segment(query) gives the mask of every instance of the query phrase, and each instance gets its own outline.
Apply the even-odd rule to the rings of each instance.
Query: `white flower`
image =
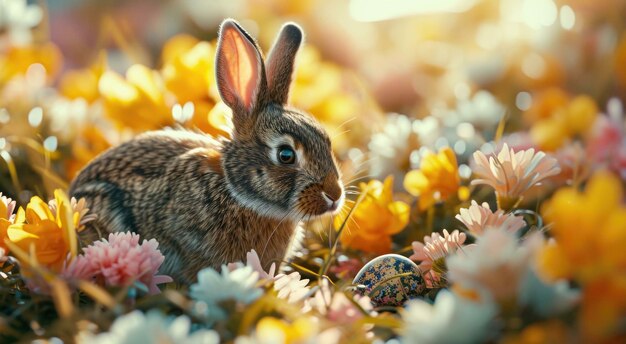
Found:
[[[198,311],[203,311],[209,318],[216,319],[220,319],[225,318],[226,314],[219,304],[221,301],[232,300],[245,304],[249,304],[261,296],[264,291],[256,286],[259,280],[258,273],[248,266],[237,268],[230,272],[226,265],[222,266],[221,274],[211,268],[205,268],[198,273],[198,282],[190,286],[190,296],[198,302],[197,307]]]
[[[520,283],[524,277],[529,264],[531,252],[527,246],[518,246],[517,239],[513,234],[502,231],[490,231],[479,237],[475,246],[469,247],[462,254],[450,256],[447,261],[449,281],[460,285],[464,288],[478,290],[484,289],[490,292],[496,300],[500,301],[509,299],[517,295]]]
[[[509,214],[505,214],[503,210],[497,210],[494,214],[486,202],[482,203],[482,206],[478,205],[476,201],[472,200],[470,207],[466,209],[461,207],[460,212],[455,218],[462,222],[473,235],[481,235],[489,228],[493,228],[500,229],[514,233],[525,226],[525,222],[522,217],[516,216]]]
[[[231,271],[246,266],[258,273],[260,280],[266,282],[264,285],[273,281],[273,289],[278,292],[278,298],[285,299],[290,303],[294,303],[303,299],[309,293],[310,289],[307,285],[309,281],[308,279],[301,279],[301,275],[297,272],[293,272],[289,274],[281,274],[275,275],[276,269],[276,264],[272,263],[268,272],[263,269],[257,252],[253,249],[247,253],[247,260],[245,266],[242,262],[231,263],[227,266]]]
[[[490,293],[494,300],[510,305],[512,301],[521,306],[529,306],[541,316],[549,315],[565,311],[573,306],[578,298],[578,293],[570,288],[566,282],[558,282],[554,284],[547,284],[539,279],[533,269],[533,258],[544,243],[544,239],[540,233],[536,233],[520,243],[513,233],[502,231],[489,231],[477,239],[477,244],[465,250],[464,254],[451,256],[448,260],[448,278],[451,282],[459,285],[464,289]]]
[[[494,188],[498,196],[510,199],[516,199],[520,196],[527,190],[541,181],[560,172],[557,160],[547,156],[542,152],[535,153],[534,149],[522,150],[515,152],[504,144],[502,149],[495,158],[493,156],[488,159],[484,153],[480,151],[476,151],[473,155],[475,163],[474,171],[479,178],[472,181],[472,185],[481,184],[489,185]]]
[[[453,126],[463,123],[469,123],[484,128],[490,129],[496,126],[505,112],[505,108],[490,92],[483,90],[479,90],[470,98],[458,100],[457,104],[455,109],[445,112],[438,113],[446,121],[446,125]]]
[[[420,144],[420,138],[417,131],[419,127],[416,122],[404,115],[396,114],[391,113],[386,116],[386,123],[381,131],[372,135],[368,147],[371,155],[370,172],[372,176],[377,177],[385,176],[393,171],[407,169],[411,154],[419,148]],[[397,177],[396,180],[402,180]]]
[[[290,303],[294,303],[304,299],[310,291],[310,289],[307,285],[309,281],[308,279],[301,279],[299,272],[293,272],[289,274],[280,274],[275,277],[274,284],[274,290],[278,292],[278,298],[285,299]]]
[[[402,314],[403,323],[401,343],[421,343],[425,344],[438,343],[473,343],[480,342],[489,336],[490,324],[496,313],[496,305],[486,299],[477,302],[466,299],[446,290],[442,290],[438,295],[433,305],[421,300],[411,300]]]
[[[174,318],[167,318],[158,311],[151,311],[146,314],[136,310],[116,319],[109,331],[97,335],[87,334],[80,334],[77,342],[103,344],[115,343],[116,344],[151,344],[155,343],[164,344],[208,344],[219,343],[219,336],[215,331],[209,330],[200,330],[190,334],[191,323],[188,317],[184,315]]]
[[[353,323],[364,316],[363,312],[373,316],[377,314],[374,310],[369,296],[351,295],[336,291],[332,288],[327,280],[323,279],[320,283],[314,295],[305,302],[305,312],[311,309],[315,310],[334,323],[342,324]]]
[[[30,44],[32,37],[30,30],[33,27],[39,24],[43,16],[43,11],[39,6],[34,4],[28,5],[26,0],[0,0],[0,32],[7,32],[10,42],[19,45]]]

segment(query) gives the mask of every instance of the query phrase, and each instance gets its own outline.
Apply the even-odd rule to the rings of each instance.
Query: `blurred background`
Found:
[[[306,32],[306,43],[299,56],[290,102],[319,118],[327,126],[348,175],[380,177],[395,173],[398,189],[407,170],[417,167],[424,150],[452,146],[459,159],[461,178],[470,177],[469,156],[477,149],[492,151],[494,138],[518,148],[536,147],[555,154],[565,166],[564,179],[585,173],[585,163],[592,154],[594,163],[607,165],[626,178],[626,159],[622,102],[626,94],[626,1],[616,0],[352,0],[290,1],[268,0],[52,0],[48,1],[0,0],[0,152],[0,190],[24,204],[33,194],[48,195],[54,187],[64,187],[83,165],[103,150],[141,132],[177,124],[228,137],[229,111],[219,100],[213,77],[214,46],[219,23],[226,17],[236,18],[257,39],[266,52],[284,21],[297,21]],[[608,128],[618,128],[611,151],[599,142]],[[582,141],[582,146],[568,144]]]

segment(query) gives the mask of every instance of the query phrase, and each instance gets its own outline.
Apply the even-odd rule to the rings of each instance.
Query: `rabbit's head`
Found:
[[[225,146],[222,156],[222,166],[228,188],[235,198],[244,206],[260,214],[278,219],[290,218],[294,220],[306,219],[338,210],[342,205],[344,194],[339,172],[332,152],[330,138],[323,128],[313,117],[286,106],[296,54],[302,41],[303,33],[297,25],[290,23],[284,25],[265,63],[256,42],[234,20],[225,20],[221,26],[216,61],[216,78],[219,92],[223,101],[232,109],[234,129],[232,140]]]

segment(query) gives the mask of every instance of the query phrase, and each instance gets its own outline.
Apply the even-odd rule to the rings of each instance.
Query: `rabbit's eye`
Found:
[[[296,158],[296,153],[291,147],[287,146],[283,146],[278,148],[277,155],[278,161],[279,161],[284,164],[292,164],[295,162]]]

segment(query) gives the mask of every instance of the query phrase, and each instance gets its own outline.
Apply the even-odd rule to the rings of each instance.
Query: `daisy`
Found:
[[[505,144],[496,157],[492,156],[488,158],[482,151],[476,151],[473,155],[475,164],[474,167],[474,172],[479,178],[472,181],[472,185],[484,184],[489,185],[495,189],[499,207],[502,209],[509,209],[519,202],[523,193],[543,180],[560,172],[557,160],[547,156],[542,152],[535,153],[535,149],[523,150],[516,152]]]
[[[143,344],[156,343],[170,344],[179,343],[187,344],[196,343],[216,344],[220,342],[218,332],[203,329],[190,333],[191,329],[191,321],[186,315],[182,315],[175,318],[171,317],[166,317],[158,311],[153,310],[145,314],[137,310],[115,319],[109,331],[95,335],[89,334],[80,334],[78,342],[91,343]]]
[[[211,268],[205,268],[198,273],[198,282],[190,286],[190,296],[197,301],[196,305],[199,312],[203,313],[210,318],[216,320],[225,318],[228,315],[220,305],[221,301],[231,300],[243,304],[248,304],[254,301],[263,294],[263,289],[256,287],[259,280],[259,273],[249,266],[245,266],[239,267],[231,271],[226,265],[222,265],[221,273]]]
[[[496,305],[488,300],[473,301],[446,290],[442,290],[436,297],[434,304],[421,300],[410,300],[402,313],[403,325],[401,329],[401,343],[471,343],[484,341],[497,310]]]
[[[456,252],[466,240],[466,234],[455,230],[450,234],[445,228],[442,235],[438,233],[434,233],[430,236],[424,236],[424,244],[417,241],[412,243],[413,253],[409,258],[415,261],[421,261],[419,266],[424,274],[431,269],[438,273],[445,272],[445,258],[452,253]]]
[[[454,217],[464,224],[473,235],[480,236],[489,228],[499,228],[506,231],[513,232],[517,231],[526,225],[522,217],[509,214],[505,214],[503,210],[497,210],[494,214],[491,210],[488,203],[484,202],[480,206],[476,201],[472,200],[470,208],[460,208],[460,213]]]

